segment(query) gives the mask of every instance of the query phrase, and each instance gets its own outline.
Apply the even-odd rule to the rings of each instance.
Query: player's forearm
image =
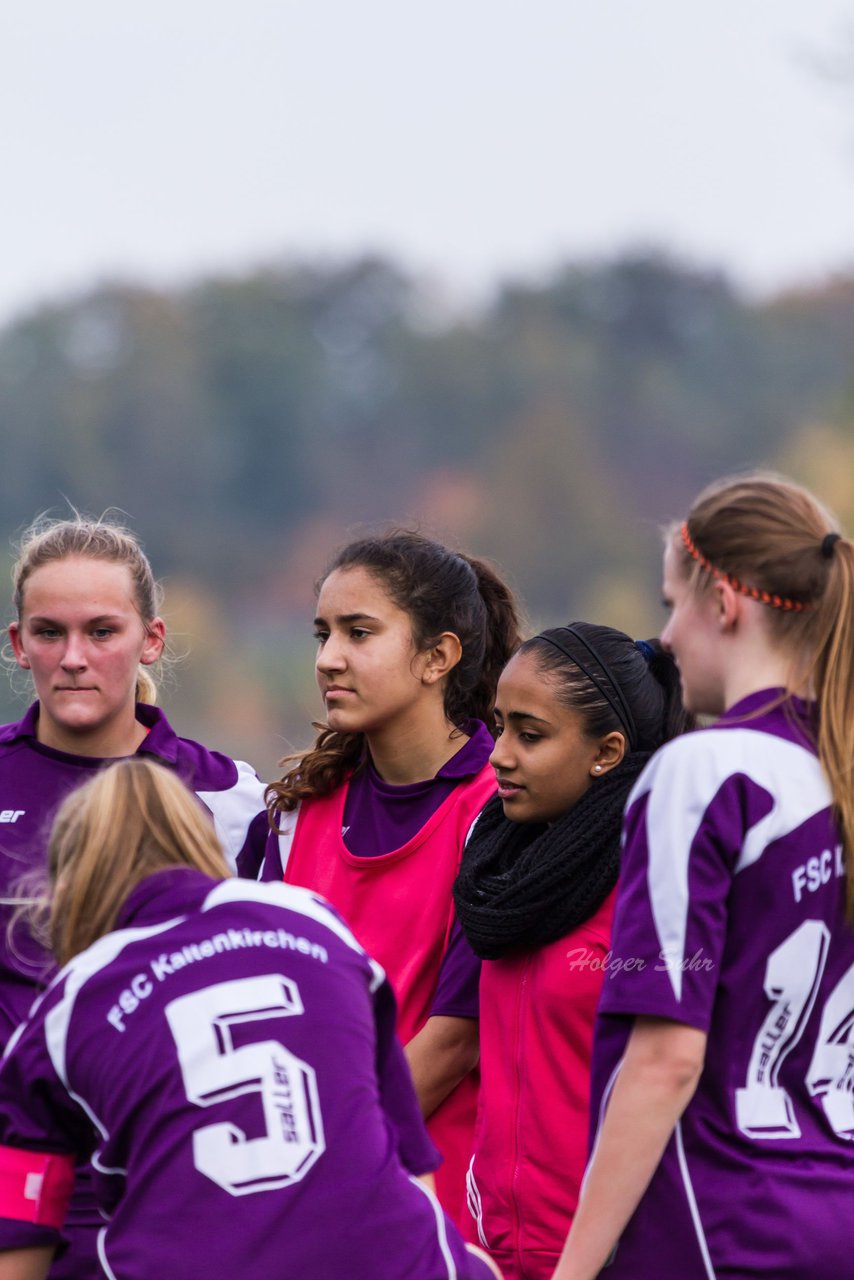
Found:
[[[593,1280],[600,1272],[650,1182],[676,1124],[695,1091],[702,1069],[706,1036],[693,1028],[651,1019],[638,1019],[629,1041],[621,1070],[615,1083],[575,1218],[553,1280]]]
[[[34,1247],[30,1248],[0,1251],[0,1280],[45,1280],[54,1254],[53,1248]]]
[[[406,1045],[405,1050],[422,1113],[425,1118],[429,1117],[466,1075],[476,1066],[479,1056],[478,1020],[474,1019],[440,1016],[430,1017],[419,1033]]]

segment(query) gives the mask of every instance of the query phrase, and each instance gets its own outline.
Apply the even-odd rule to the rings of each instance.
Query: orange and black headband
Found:
[[[736,591],[770,607],[793,612],[802,612],[811,610],[811,604],[780,596],[741,582],[738,578],[715,566],[699,551],[689,532],[687,522],[683,522],[680,528],[680,534],[682,542],[691,557],[714,578],[726,582]],[[821,546],[822,554],[828,557],[832,552],[833,543],[829,539],[838,540],[839,534],[828,534]],[[826,542],[829,548],[825,551]]]

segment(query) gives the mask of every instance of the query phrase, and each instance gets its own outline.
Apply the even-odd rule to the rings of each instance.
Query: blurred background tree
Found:
[[[167,617],[179,661],[162,697],[180,730],[247,758],[269,777],[282,753],[307,743],[319,707],[312,683],[312,585],[334,545],[367,525],[410,524],[498,561],[525,599],[532,627],[586,615],[649,636],[658,630],[659,524],[679,514],[698,487],[719,473],[759,464],[782,468],[812,484],[854,526],[854,277],[759,302],[746,298],[721,274],[702,272],[659,254],[638,252],[599,263],[569,264],[544,282],[507,281],[480,310],[462,316],[438,309],[431,288],[388,260],[364,259],[336,265],[277,268],[162,291],[117,284],[21,317],[0,332],[0,508],[6,544],[40,511],[120,509],[141,537],[166,588]],[[22,704],[3,689],[1,713],[11,719]]]

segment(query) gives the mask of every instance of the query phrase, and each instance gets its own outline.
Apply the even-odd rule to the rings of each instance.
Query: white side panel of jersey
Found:
[[[227,902],[254,901],[280,906],[314,921],[331,931],[349,947],[360,954],[367,954],[349,929],[321,897],[308,889],[278,882],[259,883],[247,880],[235,879],[220,882],[206,897],[202,910],[207,910]],[[376,991],[386,978],[385,971],[375,960],[368,956],[372,972],[371,991]]]
[[[282,873],[284,877],[291,853],[298,819],[299,808],[292,811],[284,813],[280,818],[277,814],[277,824],[279,829],[278,842]]]
[[[712,1262],[689,1169],[683,1141],[681,1119],[676,1125],[674,1134],[680,1171],[688,1205],[696,1235],[697,1242],[702,1258],[707,1280],[716,1280],[716,1275]]]
[[[691,847],[710,804],[727,779],[743,774],[768,793],[774,803],[769,813],[746,833],[735,871],[739,872],[756,862],[769,844],[791,832],[832,803],[830,789],[817,758],[805,748],[770,734],[751,729],[709,729],[674,740],[655,756],[631,792],[629,806],[650,792],[646,821],[649,856],[648,877],[651,906],[662,953],[676,998],[680,1000],[689,902],[689,862]]]
[[[78,993],[88,979],[112,963],[125,947],[137,940],[154,936],[173,927],[186,917],[180,916],[156,925],[115,931],[104,936],[66,966],[67,976],[63,997],[45,1018],[46,1043],[54,1069],[65,1087],[69,1088],[66,1067],[66,1049],[69,1024]]]
[[[444,1213],[440,1204],[431,1191],[417,1178],[410,1176],[410,1182],[421,1191],[429,1201],[433,1210],[437,1229],[437,1239],[444,1263],[447,1269],[447,1280],[458,1280],[458,1271],[448,1241]]]
[[[197,790],[196,794],[212,814],[216,831],[232,872],[236,872],[237,858],[244,844],[248,828],[253,819],[265,809],[264,794],[265,788],[250,765],[242,761],[235,761],[238,777],[232,788],[216,791]]]

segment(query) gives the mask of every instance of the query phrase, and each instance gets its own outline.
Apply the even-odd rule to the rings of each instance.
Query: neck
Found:
[[[793,659],[789,653],[766,645],[741,654],[738,662],[724,680],[724,705],[726,710],[752,694],[770,688],[786,688],[791,692],[806,697],[810,694],[806,687],[792,687]]]
[[[146,727],[135,719],[132,706],[129,718],[123,717],[119,723],[112,722],[94,729],[76,731],[53,720],[40,709],[36,730],[36,738],[38,742],[50,748],[74,755],[104,759],[115,759],[132,756],[147,736]]]
[[[468,739],[467,735],[457,732],[440,707],[439,713],[428,716],[421,715],[417,720],[405,725],[396,725],[367,734],[367,744],[374,766],[382,779],[392,785],[404,785],[431,779],[460,749]]]

